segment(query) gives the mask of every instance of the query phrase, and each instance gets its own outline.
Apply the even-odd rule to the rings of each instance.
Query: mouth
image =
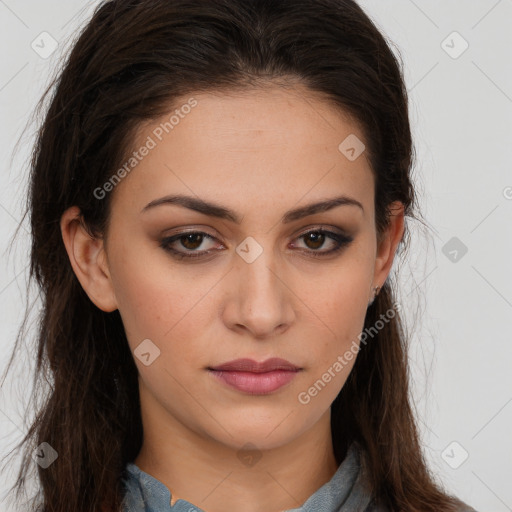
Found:
[[[281,358],[270,358],[262,362],[258,362],[252,359],[246,358],[238,359],[221,364],[213,367],[209,367],[208,370],[221,371],[235,371],[257,373],[262,373],[280,370],[291,371],[296,371],[302,369],[286,360]]]
[[[209,373],[229,387],[248,394],[257,395],[255,394],[263,395],[271,393],[281,388],[290,382],[302,368],[299,367],[281,358],[272,358],[259,363],[251,359],[239,359],[232,361],[213,367],[207,367]]]

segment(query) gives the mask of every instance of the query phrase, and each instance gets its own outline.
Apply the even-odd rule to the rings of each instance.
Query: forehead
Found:
[[[340,149],[340,144],[349,137],[355,137],[363,143],[364,135],[356,122],[319,95],[303,87],[286,88],[276,86],[253,89],[194,93],[176,99],[165,115],[140,125],[132,141],[131,150],[139,154],[136,164],[115,190],[116,202],[142,208],[148,202],[165,193],[181,192],[207,199],[221,200],[242,211],[247,205],[248,193],[263,206],[273,207],[286,197],[297,203],[303,196],[305,201],[333,196],[335,191],[356,196],[362,202],[373,197],[373,178],[369,163],[364,152],[355,160],[349,160]]]

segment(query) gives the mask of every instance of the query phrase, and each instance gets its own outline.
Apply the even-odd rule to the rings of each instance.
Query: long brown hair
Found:
[[[143,442],[137,370],[128,345],[119,312],[105,313],[94,306],[82,289],[72,269],[62,240],[59,221],[64,211],[75,204],[80,208],[84,224],[94,236],[101,237],[108,226],[110,194],[100,200],[95,193],[124,162],[139,123],[169,112],[178,96],[203,91],[256,87],[261,83],[299,81],[360,123],[375,180],[375,217],[378,235],[388,226],[391,202],[402,201],[408,221],[419,217],[411,176],[414,154],[401,61],[372,21],[353,0],[115,0],[102,3],[77,38],[61,72],[46,91],[40,103],[50,96],[32,155],[27,211],[31,227],[30,279],[35,280],[41,292],[42,308],[38,323],[34,389],[48,389],[34,405],[37,413],[23,441],[24,457],[15,486],[17,498],[33,465],[31,455],[34,447],[46,441],[58,454],[58,459],[46,469],[37,466],[41,492],[31,500],[30,510],[49,512],[96,512],[102,508],[118,512],[122,497],[121,481],[126,463],[135,459]],[[410,400],[406,335],[398,311],[360,351],[348,380],[332,405],[331,419],[334,453],[339,464],[352,441],[363,447],[375,500],[392,510],[446,512],[456,510],[459,501],[445,492],[430,474],[423,456]],[[365,331],[394,308],[395,295],[390,278],[366,313]],[[402,252],[409,244],[408,224],[399,248]]]

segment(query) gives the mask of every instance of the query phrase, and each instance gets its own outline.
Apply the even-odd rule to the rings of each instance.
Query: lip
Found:
[[[291,381],[295,376],[302,369],[283,359],[279,358],[271,358],[262,362],[258,362],[251,359],[238,359],[213,367],[208,368],[209,373],[227,385],[242,392],[254,395],[258,394],[262,395],[271,393],[282,387]]]
[[[297,371],[301,369],[285,359],[273,357],[275,358],[270,358],[262,362],[258,362],[248,358],[236,359],[213,367],[209,367],[208,369],[218,371],[233,371],[257,373],[263,373],[278,370]]]

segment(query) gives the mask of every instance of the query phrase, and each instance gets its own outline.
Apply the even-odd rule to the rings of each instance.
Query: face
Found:
[[[382,285],[387,276],[387,262],[380,262],[374,220],[374,181],[365,153],[351,160],[338,147],[349,135],[365,141],[359,128],[322,99],[299,87],[287,90],[273,87],[236,93],[190,95],[178,102],[179,114],[166,126],[173,112],[140,128],[132,145],[141,159],[113,190],[110,222],[105,247],[109,278],[139,374],[143,413],[174,420],[202,437],[212,439],[237,449],[249,441],[262,448],[274,448],[300,436],[326,415],[354,365],[355,357],[340,366],[335,364],[345,352],[358,343],[373,286]],[[244,357],[260,362],[275,357],[284,359],[301,369],[295,372],[276,372],[251,379],[238,378],[238,389],[208,369]],[[345,197],[334,206],[307,210],[305,206]],[[180,195],[191,198],[188,206],[161,199]],[[320,378],[324,385],[309,391]]]

